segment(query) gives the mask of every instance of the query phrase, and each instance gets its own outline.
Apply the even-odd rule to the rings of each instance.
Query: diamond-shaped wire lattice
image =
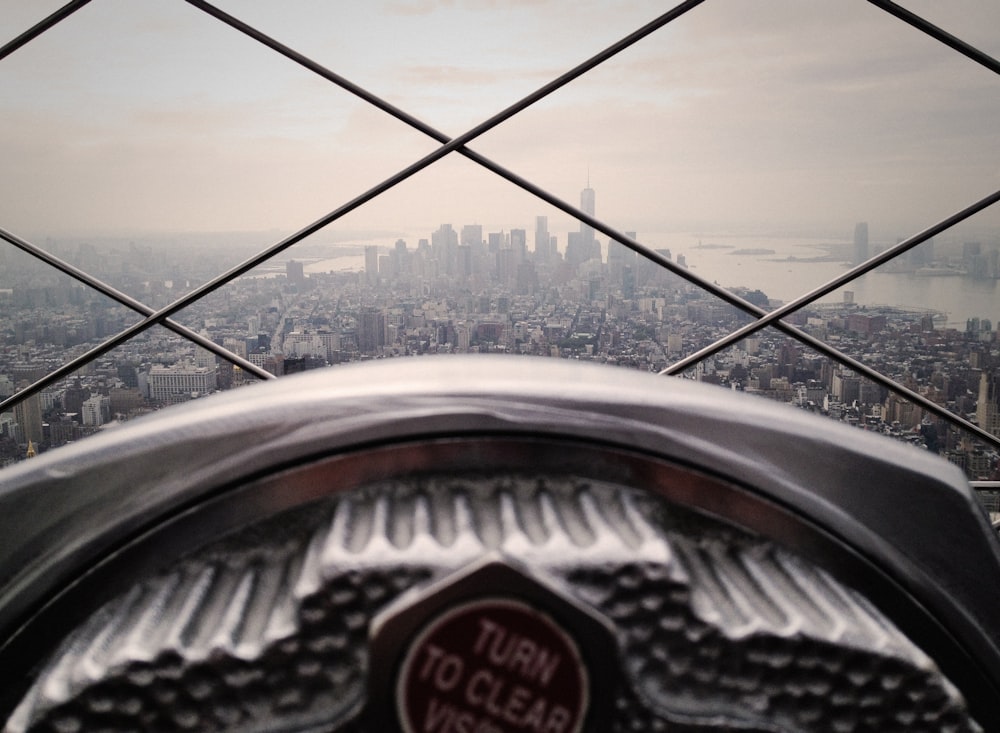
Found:
[[[271,378],[271,374],[174,321],[171,316],[328,225],[453,152],[463,156],[500,177],[751,316],[756,320],[666,368],[665,375],[681,372],[764,327],[771,326],[876,383],[896,393],[956,427],[969,432],[988,443],[1000,447],[1000,439],[914,391],[782,320],[827,294],[873,270],[962,221],[1000,201],[999,190],[770,313],[680,266],[641,243],[468,147],[472,141],[701,4],[705,0],[687,0],[487,120],[456,137],[446,135],[286,45],[202,0],[185,0],[192,5],[435,140],[440,147],[322,217],[159,310],[131,298],[84,271],[9,232],[0,229],[0,238],[142,315],[143,319],[0,403],[0,412],[35,394],[158,323],[262,379]],[[868,1],[999,75],[1000,62],[889,0]],[[72,15],[91,0],[74,0],[0,48],[0,60]]]

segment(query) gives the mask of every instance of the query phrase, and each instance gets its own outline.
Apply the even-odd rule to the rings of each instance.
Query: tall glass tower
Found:
[[[595,239],[594,228],[581,221],[580,229],[581,239],[581,246],[586,255],[585,259],[600,258],[600,249]],[[591,216],[596,216],[595,211],[595,191],[590,187],[589,176],[588,183],[586,188],[581,192],[580,209],[585,213]]]

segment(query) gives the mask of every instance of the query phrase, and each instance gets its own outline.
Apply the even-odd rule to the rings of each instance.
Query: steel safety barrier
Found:
[[[95,729],[498,732],[671,731],[993,730],[1000,726],[1000,628],[996,624],[1000,545],[973,492],[955,467],[903,447],[876,445],[856,430],[699,385],[578,364],[450,356],[435,361],[396,360],[292,377],[165,412],[9,469],[0,496],[0,718],[8,732]],[[661,372],[676,375],[765,327],[776,329],[995,448],[1000,438],[793,325],[787,317],[1000,201],[998,190],[777,309],[767,311],[702,277],[469,147],[476,139],[710,0],[684,1],[458,137],[450,136],[207,1],[183,1],[436,141],[438,148],[165,307],[153,308],[14,233],[0,229],[0,239],[137,313],[141,320],[0,402],[3,412],[154,326],[163,326],[264,381],[274,376],[174,320],[174,315],[446,157],[456,153],[754,319]],[[889,0],[867,1],[997,74],[998,61]],[[0,48],[0,61],[92,2],[74,0]],[[997,482],[973,482],[972,488],[995,493]]]
[[[875,256],[812,291],[769,313],[671,261],[666,257],[468,147],[470,142],[697,7],[705,0],[686,0],[462,135],[453,138],[246,23],[203,0],[186,0],[186,2],[437,141],[439,148],[308,225],[157,311],[117,291],[92,273],[82,271],[12,233],[0,229],[2,239],[139,313],[144,319],[0,402],[0,412],[49,386],[154,325],[163,325],[260,379],[268,379],[273,375],[172,320],[171,316],[323,228],[451,153],[458,153],[504,179],[752,317],[756,320],[667,367],[664,374],[676,374],[769,325],[915,404],[935,416],[995,447],[1000,447],[1000,439],[984,429],[783,320],[827,294],[877,268],[999,201],[1000,191],[991,194]],[[868,1],[999,75],[1000,62],[919,16],[888,0]],[[0,48],[1,60],[73,14],[91,0],[74,0]]]

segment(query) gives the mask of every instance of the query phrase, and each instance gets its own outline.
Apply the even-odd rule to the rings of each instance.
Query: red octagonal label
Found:
[[[433,620],[417,637],[408,650],[397,679],[396,698],[400,721],[406,733],[579,733],[588,707],[588,676],[575,641],[547,615],[522,602],[509,599],[483,599],[453,607]]]

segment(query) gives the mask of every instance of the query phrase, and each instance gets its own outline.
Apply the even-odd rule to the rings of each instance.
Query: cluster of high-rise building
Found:
[[[284,271],[241,278],[179,313],[177,320],[276,376],[347,362],[438,353],[506,353],[585,360],[655,372],[726,335],[748,317],[615,241],[603,244],[586,222],[568,235],[562,249],[542,216],[535,219],[533,232],[519,228],[488,233],[480,224],[442,225],[411,247],[404,239],[389,247],[363,247],[364,269],[358,272],[310,272],[301,257],[284,262]],[[251,375],[171,332],[154,328],[0,416],[0,461],[10,461],[78,439],[113,422],[254,381]],[[782,335],[764,331],[693,367],[686,376],[780,401],[926,447],[962,466],[971,478],[997,477],[997,452],[923,413],[919,408]],[[932,314],[844,305],[807,308],[791,318],[802,328],[953,411],[975,419],[986,429],[1000,436],[1000,343],[989,319],[971,319],[964,331],[936,327]],[[79,286],[65,287],[35,267],[0,296],[0,399],[134,321],[137,316]],[[133,247],[110,272],[119,274],[118,286],[155,306],[169,302],[194,284],[177,276],[175,262],[140,262]],[[868,258],[867,224],[855,227],[853,259]],[[581,209],[593,216],[596,196],[589,186],[581,194]],[[742,297],[764,307],[770,305],[766,293],[743,290]],[[86,256],[111,258],[90,248]]]

